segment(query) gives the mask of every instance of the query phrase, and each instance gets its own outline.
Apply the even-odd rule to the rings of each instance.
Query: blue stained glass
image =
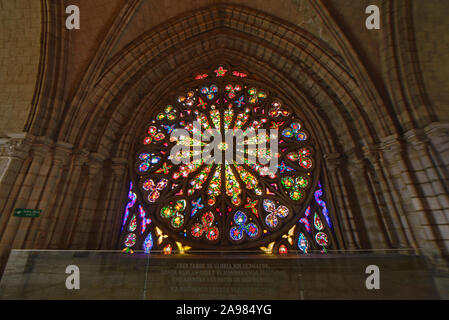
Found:
[[[150,232],[146,238],[143,245],[143,250],[144,248],[145,253],[149,254],[153,246],[153,238],[151,232]]]
[[[298,248],[304,253],[308,253],[308,249],[309,245],[307,240],[304,234],[302,233],[299,234],[298,243]]]

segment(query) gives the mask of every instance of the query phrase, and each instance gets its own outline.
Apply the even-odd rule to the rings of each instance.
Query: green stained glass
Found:
[[[208,176],[211,171],[213,165],[212,164],[207,166],[202,170],[200,171],[190,183],[191,187],[188,191],[189,194],[193,194],[195,190],[201,190]]]
[[[230,108],[224,111],[224,127],[225,129],[229,129],[232,123],[232,121],[234,117],[234,110],[231,108]]]
[[[213,124],[216,129],[220,130],[221,120],[220,111],[215,109],[210,112],[210,116]]]
[[[231,202],[235,205],[237,206],[241,204],[241,199],[239,196],[241,193],[241,189],[239,184],[236,178],[235,177],[230,165],[226,165],[225,173],[226,179],[226,194],[231,198]]]
[[[234,127],[238,129],[243,127],[245,125],[249,118],[249,115],[246,113],[239,113],[237,116],[235,125]]]
[[[208,201],[209,205],[214,205],[216,201],[216,198],[220,195],[221,191],[221,166],[217,166],[214,175],[213,175],[209,185],[208,191],[209,199]]]
[[[262,195],[262,190],[259,186],[258,180],[255,177],[255,176],[248,172],[243,166],[239,165],[235,165],[238,172],[242,180],[245,184],[245,187],[250,190],[254,190],[257,196],[258,195]]]
[[[211,127],[208,120],[206,115],[202,113],[198,115],[197,120],[205,130],[207,130],[211,129]]]
[[[136,230],[137,226],[137,219],[135,215],[134,215],[132,219],[131,220],[128,230],[131,232],[134,232]]]

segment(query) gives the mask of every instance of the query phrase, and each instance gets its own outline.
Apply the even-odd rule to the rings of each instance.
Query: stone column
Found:
[[[436,169],[438,173],[438,179],[441,179],[443,184],[445,185],[445,190],[449,189],[449,122],[442,123],[441,122],[437,123],[433,123],[423,129],[425,133],[430,142],[429,150],[435,160],[436,164]],[[432,177],[433,181],[437,179],[437,177]],[[445,193],[449,195],[449,190]]]
[[[63,197],[65,184],[67,183],[66,178],[67,176],[64,171],[72,153],[72,145],[62,142],[58,142],[55,147],[52,165],[48,178],[45,189],[42,194],[39,203],[39,208],[43,210],[40,218],[33,221],[33,227],[28,238],[28,240],[25,244],[25,247],[30,248],[46,249],[45,242],[50,236],[52,221],[56,219],[59,213],[55,209],[55,204],[59,198]]]
[[[99,249],[102,237],[103,237],[103,228],[105,221],[108,217],[108,210],[111,205],[113,201],[112,195],[114,187],[114,176],[109,162],[102,167],[103,177],[103,181],[100,188],[102,192],[99,192],[98,197],[96,201],[96,205],[89,217],[89,230],[87,246],[90,249],[95,250]]]
[[[128,166],[128,160],[120,158],[116,158],[112,160],[112,171],[113,173],[111,197],[108,201],[107,214],[101,227],[101,236],[100,249],[117,249],[116,245],[120,236],[120,228],[124,205],[127,201],[126,193],[123,191],[128,189],[128,181],[126,181]]]
[[[372,187],[368,177],[366,164],[364,159],[355,153],[351,153],[349,157],[348,169],[354,187],[352,196],[354,201],[359,205],[358,217],[354,216],[359,235],[361,236],[365,233],[367,238],[362,241],[364,242],[369,241],[368,248],[381,249],[389,248],[389,244],[386,240],[385,235],[381,228],[378,209],[375,200]]]
[[[405,171],[407,171],[406,164],[404,160],[405,152],[405,146],[398,136],[395,135],[384,138],[381,144],[382,152],[382,163],[389,177],[388,182],[391,187],[391,195],[398,210],[399,218],[404,228],[404,232],[407,239],[411,246],[417,250],[419,247],[418,240],[412,227],[413,221],[412,223],[413,218],[410,214],[413,210],[409,209],[412,207],[410,194],[407,186],[404,182]]]
[[[72,249],[86,249],[88,242],[91,225],[97,204],[98,203],[99,193],[102,192],[101,187],[103,175],[102,172],[104,160],[107,158],[97,153],[95,154],[90,154],[88,164],[88,177],[87,184],[83,191],[82,201],[70,237],[69,244]]]
[[[427,175],[432,186],[435,191],[435,195],[442,209],[434,212],[435,221],[441,231],[442,237],[441,241],[443,246],[449,251],[449,167],[449,122],[445,123],[435,123],[428,126],[424,130],[430,143],[427,149],[430,158],[433,160],[434,166],[426,171]]]
[[[338,225],[340,229],[342,241],[341,248],[344,249],[357,249],[355,228],[352,224],[351,210],[348,206],[347,199],[346,200],[347,195],[344,189],[341,178],[341,171],[342,163],[344,160],[339,153],[333,153],[324,155],[328,176],[329,174],[330,184],[332,187],[331,192],[336,204],[334,216],[338,221]]]
[[[382,162],[382,148],[375,146],[366,146],[364,149],[364,155],[371,165],[373,169],[373,177],[370,177],[371,186],[379,190],[374,190],[378,211],[381,219],[380,223],[384,225],[386,233],[387,233],[390,241],[393,248],[409,248],[410,244],[407,240],[402,222],[395,202],[392,196],[392,193],[385,174],[384,165]]]
[[[75,199],[77,194],[81,191],[83,184],[82,170],[88,159],[88,153],[84,151],[75,154],[70,170],[69,169],[67,176],[67,187],[65,193],[61,197],[60,201],[55,209],[58,213],[55,219],[50,221],[49,232],[50,237],[45,241],[45,247],[51,249],[67,249],[68,245],[69,233],[75,223],[76,211]]]

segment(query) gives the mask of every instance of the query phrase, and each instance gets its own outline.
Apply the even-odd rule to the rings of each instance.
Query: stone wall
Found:
[[[148,255],[142,254],[126,255],[119,252],[57,251],[13,251],[0,285],[0,299],[45,299],[68,300],[83,299],[158,300],[318,300],[334,299],[338,300],[355,299],[402,299],[411,300],[444,298],[448,295],[444,291],[438,292],[433,279],[435,273],[422,257],[392,254],[366,254],[339,256],[310,256],[304,259],[293,254],[275,259],[269,256],[259,255],[187,255],[172,257],[154,254]],[[370,265],[379,266],[380,278],[380,290],[368,290],[365,284],[367,279],[366,268]],[[66,289],[66,268],[73,265],[79,268],[80,290],[70,290]]]

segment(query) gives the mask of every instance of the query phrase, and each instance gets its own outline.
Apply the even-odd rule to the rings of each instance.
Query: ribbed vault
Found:
[[[108,149],[118,144],[110,138],[120,139],[121,134],[116,130],[122,130],[127,123],[135,126],[134,121],[128,121],[127,115],[142,119],[141,110],[149,111],[160,99],[179,87],[198,69],[207,66],[207,62],[223,57],[257,74],[270,86],[279,89],[315,123],[317,129],[323,125],[340,128],[332,134],[324,133],[319,136],[324,139],[337,134],[338,138],[328,146],[327,152],[335,152],[336,142],[340,141],[345,150],[360,148],[364,144],[379,143],[379,136],[391,135],[392,120],[385,116],[388,112],[385,107],[368,100],[359,88],[373,85],[360,85],[355,76],[349,72],[342,59],[324,43],[305,31],[288,25],[282,25],[271,17],[232,7],[225,6],[192,13],[169,22],[155,30],[151,30],[132,42],[129,46],[110,60],[101,76],[81,104],[74,105],[68,112],[60,134],[61,139],[92,151]],[[370,82],[367,75],[363,80]]]

